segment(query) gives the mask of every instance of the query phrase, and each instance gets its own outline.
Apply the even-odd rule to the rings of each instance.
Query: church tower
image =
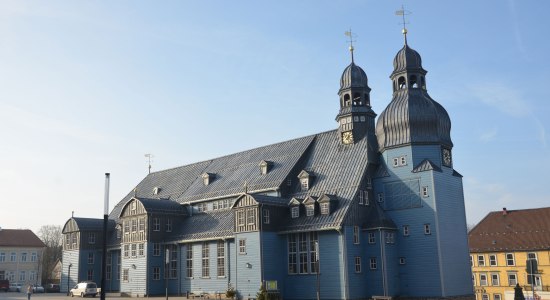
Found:
[[[373,182],[377,201],[395,223],[400,233],[397,238],[398,250],[400,259],[398,284],[393,286],[392,294],[407,297],[427,296],[444,297],[467,295],[472,293],[471,274],[468,261],[469,257],[462,179],[461,175],[453,169],[451,153],[453,145],[450,135],[451,123],[448,113],[440,104],[431,98],[427,91],[426,72],[422,65],[422,59],[418,52],[409,47],[404,28],[405,42],[393,60],[393,71],[390,76],[392,82],[393,92],[392,100],[378,118],[376,126],[376,133],[380,154],[380,165]]]
[[[374,120],[376,116],[370,105],[370,89],[368,85],[368,79],[366,74],[363,69],[358,66],[354,63],[353,51],[354,51],[353,45],[349,47],[351,54],[351,64],[343,71],[340,82],[340,88],[338,92],[340,103],[340,109],[335,121],[339,122],[338,133],[342,144],[353,144],[366,136],[370,136],[373,143],[375,143],[374,132]]]

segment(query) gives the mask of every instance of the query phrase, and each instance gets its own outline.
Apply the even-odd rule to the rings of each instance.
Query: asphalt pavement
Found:
[[[82,298],[76,296],[72,298],[64,293],[37,293],[31,295],[31,300],[81,300]],[[27,300],[27,293],[5,292],[0,292],[0,300]],[[117,299],[121,300],[126,299],[141,299],[139,298],[128,298],[119,296],[107,295],[105,299]],[[169,296],[168,299],[171,300],[189,300],[185,297]],[[164,300],[165,298],[164,296],[156,297],[149,297],[149,299],[158,300]],[[99,295],[94,298],[92,297],[87,297],[84,299],[92,300],[92,299],[96,300],[100,299]]]

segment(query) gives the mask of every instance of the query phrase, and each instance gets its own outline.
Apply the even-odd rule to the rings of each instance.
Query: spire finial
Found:
[[[412,12],[409,11],[404,9],[404,7],[402,4],[401,10],[397,10],[395,13],[396,15],[401,16],[402,16],[402,24],[403,26],[402,33],[404,36],[404,40],[406,46],[407,44],[407,36],[408,30],[407,32],[406,24],[410,24],[406,21],[405,15],[410,15]]]
[[[354,55],[353,53],[354,49],[353,44],[354,40],[353,39],[356,35],[352,33],[351,27],[350,30],[345,32],[345,34],[348,38],[349,36],[349,41],[348,41],[350,45],[349,48],[350,54],[351,52],[351,58],[353,64],[354,62]]]

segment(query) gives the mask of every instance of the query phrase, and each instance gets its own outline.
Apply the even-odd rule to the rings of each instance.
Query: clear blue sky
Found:
[[[369,76],[373,109],[379,114],[391,100],[392,59],[403,44],[399,17],[393,13],[403,5],[413,13],[409,17],[409,45],[422,55],[430,95],[447,109],[452,120],[454,168],[463,175],[468,224],[475,224],[490,211],[550,206],[550,154],[548,140],[550,105],[550,68],[547,17],[549,1],[459,1],[246,1],[0,1],[0,188],[1,192],[0,227],[37,229],[44,224],[64,224],[74,210],[75,216],[102,218],[104,173],[111,172],[111,208],[147,174],[146,153],[154,153],[153,171],[165,169],[336,128],[339,78],[350,59],[344,32],[350,28],[356,33],[355,60]]]

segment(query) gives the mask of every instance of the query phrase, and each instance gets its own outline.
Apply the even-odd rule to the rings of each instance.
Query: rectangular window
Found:
[[[23,281],[22,282],[26,281],[26,272],[24,271],[20,271],[19,276],[20,274],[19,278],[19,281]]]
[[[145,229],[145,218],[140,218],[139,221],[139,231],[144,231]]]
[[[218,210],[218,203],[219,202],[215,201],[212,203],[213,205],[212,209],[214,210]]]
[[[370,232],[369,234],[368,232],[368,243],[371,244],[375,244],[376,240],[375,238],[375,234],[374,232]]]
[[[310,232],[309,237],[309,250],[310,254],[309,258],[310,266],[310,273],[317,273],[318,268],[318,239],[317,232]]]
[[[88,264],[94,264],[94,253],[88,253],[88,258],[87,260]]]
[[[137,227],[138,229],[137,225],[138,225],[137,219],[132,219],[131,222],[131,231],[133,232],[137,232]]]
[[[110,252],[108,252],[106,262],[106,274],[105,276],[106,280],[111,280],[112,276],[112,253]]]
[[[407,165],[407,163],[406,156],[401,156],[400,159],[400,165],[403,166]]]
[[[377,268],[377,261],[375,257],[371,257],[370,260],[370,269],[372,270],[376,270]]]
[[[89,233],[88,238],[88,243],[91,244],[95,244],[96,240],[96,234],[94,233]]]
[[[394,159],[393,157],[393,167],[398,167],[399,165],[399,158],[395,157]]]
[[[144,256],[144,244],[142,243],[141,242],[138,246],[138,254],[140,257]]]
[[[306,205],[306,216],[314,216],[315,211],[314,207],[315,208],[313,204],[309,204],[311,205]]]
[[[123,269],[122,276],[122,278],[123,282],[128,282],[129,280],[129,269],[125,268],[127,269]]]
[[[501,300],[501,294],[494,294],[493,296],[494,300]]]
[[[474,265],[473,261],[473,257],[474,256],[470,255],[470,264],[472,268]]]
[[[370,203],[369,193],[366,189],[366,191],[363,191],[364,197],[364,204],[368,206]]]
[[[378,201],[379,203],[383,202],[384,198],[383,193],[378,193]]]
[[[30,271],[29,274],[29,281],[31,281],[31,282],[36,280],[36,272],[34,271]]]
[[[243,255],[246,254],[246,239],[239,239],[239,254]]]
[[[328,215],[330,213],[329,206],[330,208],[329,203],[322,203],[320,204],[321,214],[324,215]]]
[[[532,259],[537,260],[537,254],[534,252],[529,252],[528,254],[527,252],[527,257],[528,259]]]
[[[430,224],[424,224],[424,234],[426,235],[430,235],[431,233],[431,229]]]
[[[158,218],[153,218],[153,231],[160,231],[160,219]]]
[[[506,253],[506,262],[507,266],[514,266],[515,264],[514,254],[512,253]]]
[[[386,232],[385,235],[385,242],[388,244],[394,244],[395,242],[395,236],[393,232]]]
[[[32,252],[31,255],[31,262],[36,262],[37,260],[37,254],[36,252]]]
[[[17,254],[14,252],[12,252],[10,256],[10,261],[12,262],[16,262],[17,260]]]
[[[291,214],[292,218],[298,218],[299,216],[299,206],[295,206],[291,208]]]
[[[508,273],[508,285],[511,286],[516,286],[517,282],[518,284],[517,278],[517,274],[515,273]]]
[[[5,254],[6,253],[2,252],[0,254],[0,262],[5,262],[6,258]]]
[[[400,257],[399,260],[399,264],[401,265],[405,265],[406,263],[406,258],[404,257]]]
[[[245,211],[242,209],[241,209],[237,211],[237,223],[238,231],[244,231],[245,229]]]
[[[422,188],[422,193],[423,197],[428,197],[428,188],[429,187],[425,186],[423,187]]]
[[[175,279],[178,278],[178,268],[177,270],[178,262],[178,255],[177,246],[173,245],[169,247],[170,255],[169,270],[169,274],[171,279]]]
[[[481,274],[479,275],[480,279],[480,286],[485,286],[489,285],[487,283],[487,275],[485,274]]]
[[[203,242],[202,245],[202,277],[204,278],[208,278],[210,277],[209,268],[209,246],[208,242]]]
[[[294,234],[289,234],[288,237],[288,273],[291,274],[296,274],[298,273],[297,262],[297,246],[296,235]]]
[[[136,257],[137,255],[137,245],[135,244],[131,244],[131,257]]]
[[[166,224],[166,232],[171,232],[172,230],[172,219],[168,218],[167,217]]]
[[[355,258],[355,273],[360,273],[361,271],[361,257],[357,256]]]
[[[87,272],[87,279],[88,281],[92,281],[94,280],[93,276],[94,278],[93,273],[94,275],[93,269],[89,269]]]
[[[487,294],[482,294],[481,300],[489,300],[489,295]]]
[[[498,273],[494,273],[492,274],[491,275],[491,285],[494,286],[499,286],[499,277]]]
[[[302,179],[300,179],[301,189],[303,191],[307,191],[309,186],[309,180],[306,178]]]
[[[409,225],[403,225],[403,236],[409,236],[409,234],[410,236]]]
[[[27,254],[26,252],[22,252],[21,255],[21,262],[27,262]]]
[[[485,262],[484,257],[483,255],[478,255],[478,266],[485,266]]]
[[[360,234],[359,226],[354,226],[353,229],[353,243],[355,244],[359,244],[360,242],[360,238],[359,234]]]
[[[308,272],[308,248],[307,233],[299,233],[298,236],[298,241],[299,263],[299,273],[302,274],[307,274]]]
[[[154,266],[152,270],[152,279],[155,280],[160,280],[160,267],[156,266]]]
[[[186,251],[186,277],[188,278],[192,278],[193,276],[193,248],[192,244],[187,244]]]
[[[129,257],[129,245],[127,244],[125,245],[124,246],[124,256],[125,258]]]
[[[225,275],[225,245],[224,241],[220,240],[217,244],[217,276],[220,277],[224,277]]]
[[[364,204],[364,195],[362,191],[360,189],[359,192],[359,203],[360,205]]]
[[[130,232],[130,221],[128,220],[123,222],[124,226],[124,234],[129,234]]]
[[[158,243],[153,243],[153,256],[160,256],[161,254],[161,245]]]
[[[494,255],[489,255],[489,260],[490,266],[497,266],[497,256],[493,254]]]
[[[263,222],[264,224],[268,224],[270,223],[270,219],[269,210],[267,209],[263,209]]]
[[[116,274],[115,279],[119,281],[121,278],[121,263],[122,259],[121,259],[120,255],[118,255],[117,260]]]

